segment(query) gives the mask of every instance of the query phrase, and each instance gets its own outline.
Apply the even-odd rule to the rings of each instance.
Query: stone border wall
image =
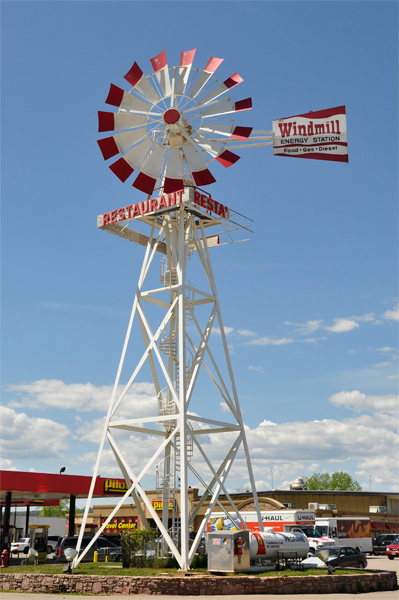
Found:
[[[270,594],[350,593],[397,590],[397,572],[380,571],[349,575],[332,575],[267,577],[245,576],[236,577],[197,575],[166,577],[96,576],[59,574],[51,575],[36,574],[0,573],[0,589],[34,593],[57,593],[115,594],[130,595],[134,594],[177,595],[225,595]]]

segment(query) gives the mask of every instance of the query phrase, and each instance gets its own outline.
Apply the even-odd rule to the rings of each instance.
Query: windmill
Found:
[[[117,108],[117,112],[99,112],[99,132],[114,132],[98,140],[99,147],[112,172],[124,183],[132,176],[133,187],[148,195],[146,200],[99,215],[97,221],[99,228],[144,246],[145,252],[125,339],[105,422],[77,546],[79,551],[104,447],[108,444],[126,482],[126,492],[94,537],[99,536],[129,496],[133,499],[143,524],[147,524],[144,507],[151,516],[181,568],[188,569],[216,504],[227,514],[217,497],[224,494],[237,518],[245,525],[226,487],[226,479],[241,448],[243,454],[261,530],[263,529],[249,453],[209,251],[225,235],[230,243],[236,241],[237,234],[249,229],[249,220],[215,199],[202,189],[216,181],[208,167],[215,160],[225,167],[231,167],[240,157],[231,150],[273,143],[273,131],[257,131],[235,123],[236,114],[252,108],[251,98],[234,101],[230,94],[243,80],[236,72],[222,82],[214,76],[223,59],[211,57],[203,70],[192,67],[195,51],[182,52],[179,66],[169,68],[165,51],[151,60],[154,72],[147,77],[135,62],[124,78],[131,86],[128,92],[112,84],[105,103]],[[146,367],[151,375],[156,394],[156,402],[148,413],[133,417],[124,411],[130,391]],[[120,434],[140,435],[158,440],[149,459],[135,473]],[[226,417],[217,419],[214,410],[209,414],[202,414],[201,394],[208,393],[198,383],[203,376],[210,382]],[[163,503],[162,517],[158,516],[143,487],[142,480],[154,470]],[[126,359],[134,324],[138,324],[144,351],[134,366]],[[216,465],[208,441],[216,436],[227,436],[224,458]],[[188,492],[189,476],[205,491],[193,512],[189,505]],[[206,500],[209,506],[190,548],[189,527]],[[172,528],[168,526],[169,501],[172,494],[172,509],[175,516],[175,491],[180,486],[180,527],[172,517]],[[154,285],[150,276],[159,269],[157,259],[162,255],[159,281]],[[207,474],[201,472],[192,457],[195,452]],[[213,348],[215,338],[220,339],[221,350],[218,355]],[[90,546],[73,560],[76,566]],[[291,126],[286,124],[279,131],[291,132]],[[121,383],[125,369],[128,373],[127,383]]]

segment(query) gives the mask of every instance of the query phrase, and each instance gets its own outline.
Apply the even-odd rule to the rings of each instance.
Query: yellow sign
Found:
[[[128,489],[126,482],[122,480],[112,479],[105,479],[104,486],[104,493],[114,494],[117,493],[124,494]]]
[[[163,508],[163,501],[157,500],[153,500],[153,506],[156,511],[161,511]],[[173,508],[173,501],[171,498],[169,501],[169,510],[172,510]]]

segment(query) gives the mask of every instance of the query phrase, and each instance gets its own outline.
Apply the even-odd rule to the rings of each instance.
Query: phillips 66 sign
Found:
[[[273,120],[273,155],[335,161],[348,162],[348,150],[345,106],[332,108],[281,119]]]

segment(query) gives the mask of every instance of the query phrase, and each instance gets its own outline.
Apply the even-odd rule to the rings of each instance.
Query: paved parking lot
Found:
[[[375,569],[382,570],[395,571],[398,575],[399,579],[399,558],[395,558],[394,560],[390,560],[384,555],[380,555],[374,556],[368,555],[367,557],[368,565],[367,569]]]

